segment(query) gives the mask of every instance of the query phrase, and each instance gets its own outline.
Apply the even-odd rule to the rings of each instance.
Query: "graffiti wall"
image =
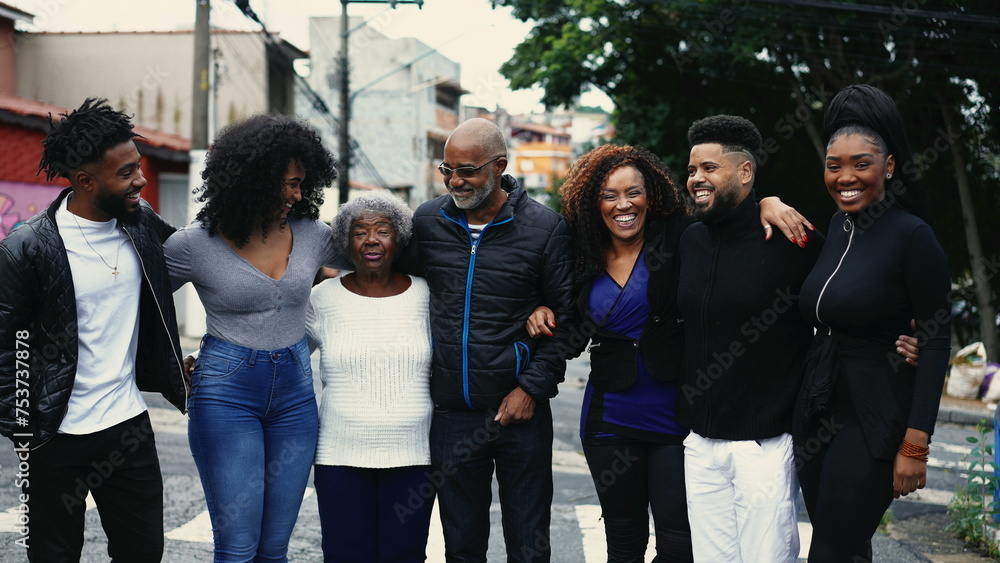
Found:
[[[0,239],[5,238],[12,228],[46,208],[58,195],[64,187],[18,182],[0,181]]]

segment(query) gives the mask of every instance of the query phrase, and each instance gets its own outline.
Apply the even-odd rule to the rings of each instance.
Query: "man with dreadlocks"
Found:
[[[182,412],[187,398],[174,311],[162,244],[173,231],[138,195],[146,184],[129,117],[112,109],[105,100],[89,98],[79,108],[50,123],[39,167],[48,179],[65,178],[70,184],[47,210],[26,221],[0,242],[0,433],[13,441],[20,463],[21,500],[26,507],[22,533],[30,561],[78,561],[82,552],[87,494],[94,496],[108,540],[108,551],[113,561],[159,562],[163,552],[163,487],[153,432],[141,390],[160,392]]]

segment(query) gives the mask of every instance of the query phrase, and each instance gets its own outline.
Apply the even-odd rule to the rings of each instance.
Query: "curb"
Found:
[[[984,420],[987,428],[993,428],[994,424],[994,412],[984,409],[982,410],[948,406],[941,406],[938,412],[937,421],[972,426],[976,426],[980,421]]]

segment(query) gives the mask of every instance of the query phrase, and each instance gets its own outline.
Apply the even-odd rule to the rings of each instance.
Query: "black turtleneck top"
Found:
[[[766,439],[791,431],[793,407],[802,378],[802,362],[814,331],[799,313],[799,289],[816,260],[824,238],[816,232],[804,250],[779,235],[766,242],[753,189],[740,205],[712,223],[695,223],[686,230],[680,242],[680,270],[677,301],[685,323],[685,343],[678,419],[692,430],[705,438],[732,440]]]
[[[844,393],[844,383],[873,457],[893,459],[907,426],[932,433],[934,426],[950,350],[950,277],[946,257],[931,228],[922,220],[894,206],[875,205],[857,214],[836,213],[832,218],[828,238],[815,267],[802,287],[801,314],[820,331],[831,332],[840,349],[839,381],[837,389]],[[895,351],[895,342],[899,334],[911,334],[910,319],[917,321],[917,335],[922,341],[918,368],[909,367]]]

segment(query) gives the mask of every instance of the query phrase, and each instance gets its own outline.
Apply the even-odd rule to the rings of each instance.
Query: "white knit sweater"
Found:
[[[375,468],[430,464],[429,435],[433,406],[429,389],[431,350],[427,283],[421,278],[411,277],[411,287],[398,296],[379,298],[362,297],[345,289],[340,278],[326,280],[313,288],[306,318],[306,330],[311,344],[320,349],[320,369],[323,388],[321,397],[319,438],[315,464]]]

